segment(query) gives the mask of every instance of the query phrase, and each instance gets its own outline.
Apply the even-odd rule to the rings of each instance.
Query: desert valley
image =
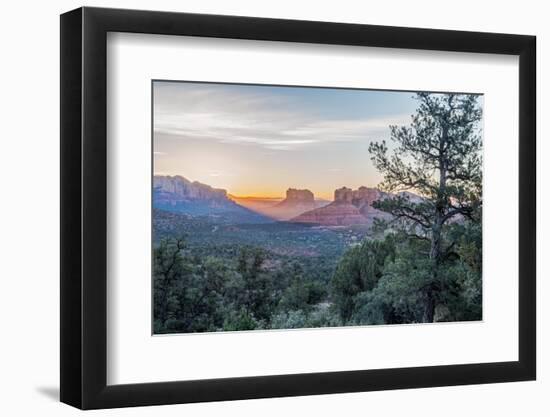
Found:
[[[176,213],[208,216],[214,219],[224,214],[236,223],[261,223],[281,221],[322,226],[339,226],[372,225],[375,218],[388,218],[388,214],[374,208],[371,203],[387,198],[388,194],[377,189],[362,186],[355,190],[345,187],[334,190],[334,201],[316,199],[311,190],[290,188],[286,192],[286,196],[279,198],[255,196],[242,197],[229,194],[226,190],[213,188],[199,182],[192,182],[181,176],[154,176],[154,208]],[[419,199],[413,193],[407,193],[411,199]]]
[[[168,333],[284,329],[479,320],[482,316],[482,148],[480,96],[420,93],[413,97],[408,93],[277,88],[251,86],[159,84],[159,110],[155,124],[155,174],[152,186],[154,333]],[[393,103],[384,110],[398,119],[398,126],[375,118],[383,103]],[[281,100],[304,105],[293,112],[281,114]],[[301,108],[312,112],[304,119],[296,117]],[[359,103],[362,109],[353,118],[347,118]],[[240,103],[247,107],[240,112],[233,109]]]

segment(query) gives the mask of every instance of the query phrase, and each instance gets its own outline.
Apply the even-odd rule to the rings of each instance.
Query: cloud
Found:
[[[286,151],[322,143],[371,141],[387,137],[389,131],[388,126],[392,124],[409,124],[410,115],[400,115],[378,118],[366,117],[361,119],[320,116],[296,99],[286,96],[252,90],[238,90],[220,86],[193,84],[169,84],[158,84],[155,90],[154,129],[155,133],[173,135],[183,138],[197,138],[213,140],[223,143],[231,143],[262,147],[267,150]]]

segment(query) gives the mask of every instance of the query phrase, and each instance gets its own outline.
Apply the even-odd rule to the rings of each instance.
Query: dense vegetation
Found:
[[[292,328],[469,320],[480,320],[482,311],[481,141],[478,124],[482,115],[475,95],[418,94],[419,107],[409,127],[391,126],[392,153],[384,142],[371,144],[370,150],[374,164],[385,177],[381,187],[395,196],[375,203],[376,208],[392,214],[392,221],[378,221],[370,231],[357,227],[337,228],[321,228],[283,223],[256,225],[232,225],[208,216],[194,217],[158,211],[154,212],[154,332],[159,333]],[[413,199],[400,191],[416,192],[422,199]]]

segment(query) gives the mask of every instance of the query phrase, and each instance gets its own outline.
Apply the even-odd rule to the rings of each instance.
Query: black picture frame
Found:
[[[536,38],[532,36],[274,19],[83,7],[61,15],[61,310],[61,401],[82,409],[89,409],[289,396],[533,380],[536,376],[536,229],[536,72]],[[107,386],[107,273],[107,180],[106,41],[108,32],[120,32],[328,44],[515,55],[519,56],[519,293],[519,361],[505,362],[265,376],[118,385]]]

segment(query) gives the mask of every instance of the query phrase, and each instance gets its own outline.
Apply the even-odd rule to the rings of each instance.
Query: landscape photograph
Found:
[[[482,321],[482,239],[483,95],[478,94],[260,85],[154,80],[153,84],[152,269],[153,334],[304,329],[331,327]]]

